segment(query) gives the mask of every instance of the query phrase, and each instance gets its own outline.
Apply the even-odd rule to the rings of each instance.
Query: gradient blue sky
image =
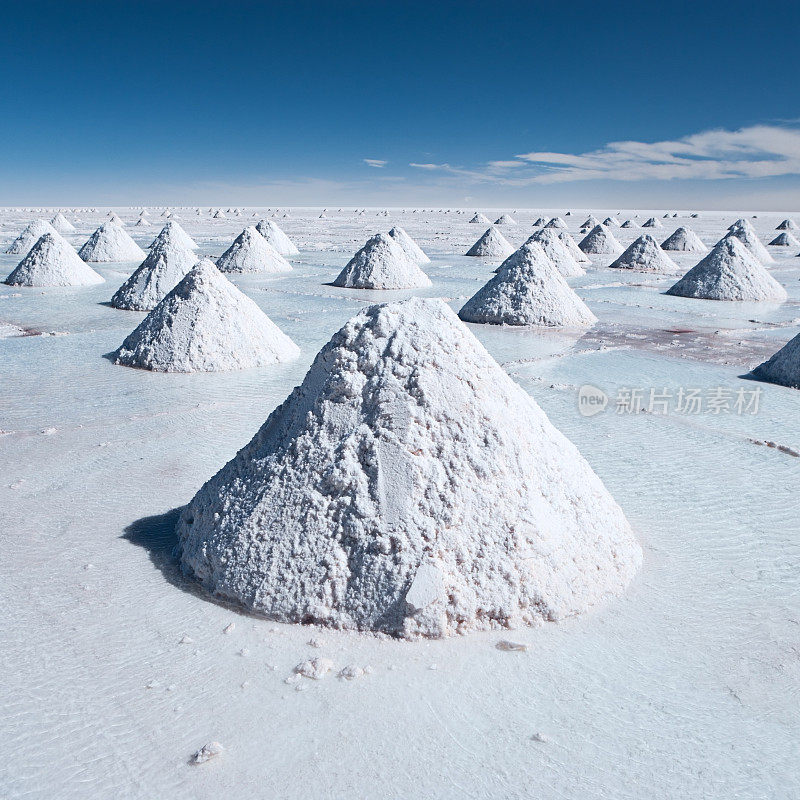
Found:
[[[369,2],[35,2],[3,4],[0,85],[0,204],[254,204],[626,206],[780,209],[800,209],[800,7],[795,3],[676,3]]]

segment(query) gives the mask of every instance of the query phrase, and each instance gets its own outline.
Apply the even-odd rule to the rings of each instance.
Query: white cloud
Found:
[[[671,141],[648,142],[628,141],[612,142],[599,149],[582,153],[541,152],[537,151],[516,155],[513,160],[492,160],[477,169],[454,167],[449,164],[410,164],[418,169],[433,170],[469,178],[477,182],[495,183],[508,186],[520,186],[596,180],[634,181],[655,180],[721,180],[763,178],[800,174],[800,129],[770,125],[759,125],[733,131],[713,130],[702,132]]]
[[[383,168],[387,165],[388,161],[379,159],[363,158],[364,163],[371,167],[378,168]]]

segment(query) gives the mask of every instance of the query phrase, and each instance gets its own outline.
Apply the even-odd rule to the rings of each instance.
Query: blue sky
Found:
[[[4,4],[0,101],[4,110],[0,134],[0,204],[185,203],[522,206],[627,206],[780,209],[800,209],[800,7],[786,3],[620,3],[324,2],[258,3],[36,2]]]

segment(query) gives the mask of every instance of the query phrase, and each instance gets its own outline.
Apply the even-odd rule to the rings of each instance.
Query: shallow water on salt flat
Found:
[[[412,644],[269,623],[210,602],[181,580],[170,557],[172,517],[162,515],[181,504],[247,440],[302,376],[318,348],[361,306],[412,292],[354,292],[326,286],[368,234],[401,223],[431,255],[432,288],[418,294],[449,297],[455,309],[489,277],[495,264],[459,256],[485,229],[443,213],[318,217],[319,209],[276,220],[303,250],[289,275],[234,279],[303,349],[299,361],[270,370],[216,375],[158,375],[114,366],[105,357],[144,316],[103,305],[135,265],[99,265],[108,283],[87,290],[27,290],[0,286],[0,323],[65,335],[0,338],[0,502],[5,553],[0,568],[7,617],[0,646],[7,755],[0,770],[3,797],[155,797],[312,797],[789,798],[799,795],[800,531],[796,511],[800,458],[753,442],[769,440],[800,452],[800,392],[739,378],[800,329],[800,259],[784,252],[770,269],[791,293],[786,304],[725,304],[666,297],[670,279],[604,269],[613,258],[596,257],[586,276],[570,280],[601,321],[590,333],[469,327],[582,451],[626,511],[646,551],[643,569],[627,595],[584,617],[537,629]],[[758,414],[617,413],[614,401],[624,389],[709,392],[761,388]],[[373,674],[351,681],[303,681],[301,693],[283,682],[297,662],[316,655],[373,667]],[[181,222],[206,253],[220,254],[250,218],[197,222],[188,211]],[[659,238],[688,223],[711,245],[737,215],[708,214],[697,220],[667,220]],[[610,406],[591,419],[578,414],[578,388],[586,383],[607,393]],[[224,754],[200,768],[187,765],[188,755],[213,738],[225,744]],[[0,244],[16,235],[28,216],[7,212],[0,216]],[[525,240],[538,211],[514,215],[522,224],[506,233],[516,245]],[[83,242],[105,214],[88,215],[70,242]],[[529,644],[527,653],[502,653],[493,646],[502,637]],[[753,220],[763,242],[783,215]],[[128,229],[145,246],[159,230],[155,213],[151,229]],[[0,277],[19,259],[0,255]],[[624,245],[642,231],[618,231]],[[567,218],[573,235],[585,215]],[[698,259],[680,256],[686,269]]]

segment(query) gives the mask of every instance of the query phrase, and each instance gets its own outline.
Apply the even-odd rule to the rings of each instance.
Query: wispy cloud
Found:
[[[380,159],[364,158],[363,160],[365,164],[371,167],[376,168],[383,168],[387,165],[388,161]]]
[[[710,130],[678,139],[655,142],[623,141],[610,143],[599,149],[582,153],[545,152],[535,151],[516,155],[514,159],[490,161],[474,169],[444,164],[409,164],[413,167],[467,177],[474,181],[513,186],[599,180],[631,181],[720,180],[763,178],[800,174],[800,128],[771,125],[759,125],[735,130]]]

